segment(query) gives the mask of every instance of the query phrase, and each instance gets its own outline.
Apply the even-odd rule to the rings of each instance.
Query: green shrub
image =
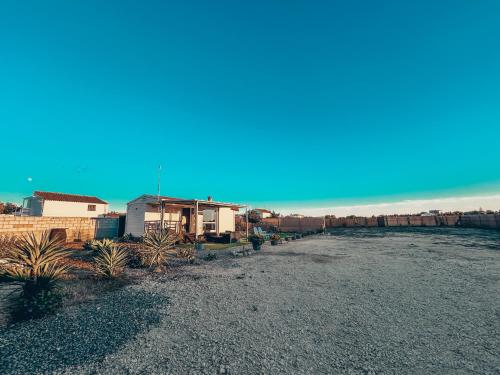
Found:
[[[217,254],[213,252],[211,252],[207,254],[204,259],[207,261],[212,261],[217,259]]]

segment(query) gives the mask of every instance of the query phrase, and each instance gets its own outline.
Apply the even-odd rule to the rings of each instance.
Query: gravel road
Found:
[[[500,236],[484,235],[485,231],[394,231],[358,230],[336,232],[331,236],[311,237],[275,247],[265,246],[262,252],[246,257],[233,258],[229,256],[199,265],[182,267],[166,275],[153,274],[141,282],[106,295],[96,301],[68,308],[56,315],[36,321],[20,323],[0,331],[1,374],[333,374],[500,374],[500,360],[498,345],[500,334]]]

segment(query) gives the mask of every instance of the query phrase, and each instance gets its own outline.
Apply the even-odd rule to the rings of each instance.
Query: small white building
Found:
[[[31,197],[24,198],[23,203],[23,213],[32,216],[61,217],[88,217],[90,218],[102,216],[108,212],[108,203],[99,198],[92,196],[88,196],[49,192],[35,191]]]
[[[206,200],[188,199],[182,199],[164,196],[148,195],[145,194],[127,203],[127,212],[125,230],[125,234],[131,234],[138,237],[149,231],[160,227],[161,217],[163,214],[163,227],[172,229],[179,233],[191,234],[197,236],[207,233],[217,235],[229,232],[235,232],[235,215],[242,206],[233,203],[215,202],[210,197]]]
[[[268,218],[272,217],[272,211],[271,211],[267,209],[261,208],[257,208],[253,210],[256,212],[257,212],[262,219]]]

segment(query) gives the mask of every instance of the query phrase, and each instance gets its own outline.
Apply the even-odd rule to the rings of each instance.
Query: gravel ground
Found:
[[[445,230],[421,231],[340,230],[331,236],[311,237],[275,247],[265,246],[262,252],[246,257],[223,257],[211,262],[179,268],[167,275],[153,274],[141,282],[106,295],[96,301],[69,308],[56,315],[36,321],[20,323],[0,331],[0,374],[52,373],[57,374],[428,374],[500,374],[498,343],[500,332],[500,236],[498,232]]]

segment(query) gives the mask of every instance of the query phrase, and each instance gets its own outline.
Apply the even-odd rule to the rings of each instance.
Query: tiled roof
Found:
[[[70,194],[50,192],[35,191],[33,196],[37,196],[43,198],[44,200],[55,201],[75,202],[86,203],[107,204],[107,202],[102,200],[99,198],[92,196],[87,196]]]

